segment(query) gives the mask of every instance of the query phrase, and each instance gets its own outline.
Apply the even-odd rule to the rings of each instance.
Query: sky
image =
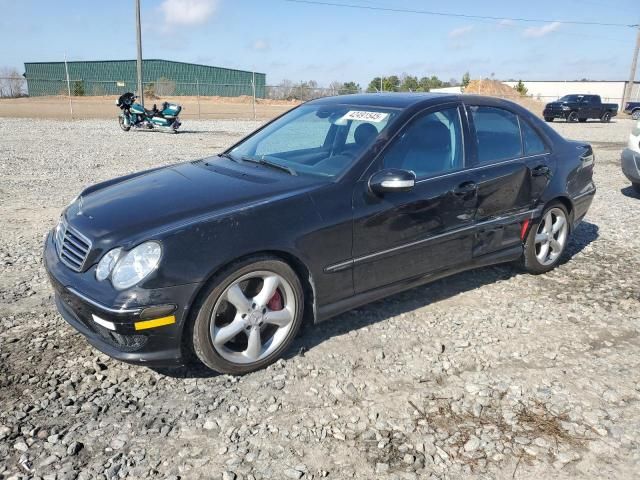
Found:
[[[143,57],[207,64],[267,73],[267,84],[274,85],[285,79],[297,81],[315,80],[322,86],[334,81],[355,81],[365,87],[373,77],[404,74],[460,79],[467,70],[473,79],[494,75],[496,79],[567,80],[586,78],[598,80],[628,80],[636,32],[632,27],[568,25],[552,20],[573,20],[628,24],[640,24],[640,11],[635,0],[578,0],[496,1],[460,0],[449,2],[425,0],[326,0],[330,3],[350,4],[366,8],[353,8],[290,2],[286,0],[142,0]],[[66,0],[0,0],[0,30],[5,40],[0,43],[0,67],[15,67],[22,74],[25,61],[61,61],[66,53],[68,60],[134,59],[136,55],[134,0],[88,1]],[[435,11],[459,14],[542,19],[547,21],[531,23],[503,20],[486,20],[373,10],[369,7]]]

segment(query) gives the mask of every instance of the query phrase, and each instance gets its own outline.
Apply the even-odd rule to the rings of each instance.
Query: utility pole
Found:
[[[137,45],[137,87],[139,99],[140,104],[144,107],[143,82],[142,57],[141,29],[140,1],[141,0],[135,0],[136,16],[136,23]]]
[[[638,57],[640,49],[640,25],[637,25],[637,35],[635,48],[634,53],[632,59],[631,67],[629,79],[621,107],[621,109],[624,109],[627,102],[631,100],[634,85],[637,66]]]
[[[73,108],[71,95],[70,80],[68,66],[66,53],[65,51],[64,58],[65,70],[68,95],[69,100],[70,112],[71,119],[73,119]]]

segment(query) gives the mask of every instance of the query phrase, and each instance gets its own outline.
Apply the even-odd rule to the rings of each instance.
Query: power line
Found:
[[[284,0],[292,3],[327,6],[366,10],[381,11],[396,13],[407,13],[436,16],[475,19],[479,19],[499,21],[503,20],[519,22],[540,23],[554,23],[580,25],[602,26],[613,27],[629,27],[634,28],[639,26],[635,24],[608,23],[591,21],[575,21],[567,20],[537,19],[510,17],[487,16],[455,13],[434,11],[375,6],[359,5],[343,3],[338,3],[315,0]]]

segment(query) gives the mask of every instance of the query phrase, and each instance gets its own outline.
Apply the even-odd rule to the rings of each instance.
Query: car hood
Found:
[[[321,180],[308,176],[293,176],[258,165],[240,165],[225,159],[213,158],[156,169],[109,181],[87,188],[65,213],[68,223],[95,242],[115,243],[136,237],[139,233],[150,234],[175,227],[200,217],[228,213],[270,200],[303,193]]]
[[[557,101],[555,102],[551,102],[546,104],[546,107],[550,108],[557,107],[555,108],[560,107],[563,105],[567,105],[571,102],[561,102]]]

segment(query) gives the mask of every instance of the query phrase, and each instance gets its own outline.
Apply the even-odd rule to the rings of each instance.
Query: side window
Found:
[[[518,119],[516,115],[506,110],[500,108],[480,106],[470,106],[469,110],[472,116],[475,127],[478,150],[478,159],[480,164],[487,164],[522,156],[522,147]]]
[[[383,163],[385,168],[396,168],[415,171],[417,178],[426,178],[457,170],[463,167],[463,151],[462,128],[458,109],[454,107],[436,112],[424,114],[413,120],[405,130],[394,141],[384,155]]]
[[[546,145],[539,135],[522,117],[520,120],[520,124],[524,146],[524,154],[527,156],[545,153],[547,150]]]

